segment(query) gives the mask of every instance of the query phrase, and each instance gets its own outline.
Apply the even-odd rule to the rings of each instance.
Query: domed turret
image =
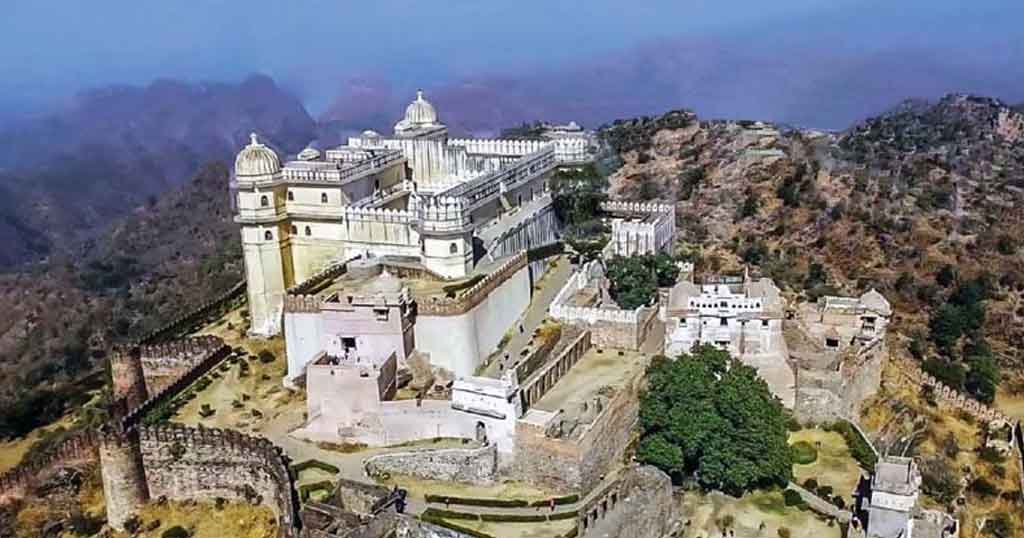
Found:
[[[297,155],[297,159],[301,161],[315,161],[321,157],[321,152],[317,149],[312,147],[308,147],[304,149]]]
[[[235,177],[251,177],[277,174],[281,169],[279,158],[273,150],[259,142],[256,133],[251,133],[250,138],[252,142],[237,155],[235,165]]]
[[[428,100],[424,99],[422,90],[417,90],[417,95],[415,100],[407,106],[404,118],[395,125],[395,132],[399,133],[441,126],[437,113],[433,105]]]

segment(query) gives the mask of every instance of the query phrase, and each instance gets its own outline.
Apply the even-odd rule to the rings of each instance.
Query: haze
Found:
[[[466,94],[487,99],[486,107],[512,110],[502,115],[448,109],[468,131],[498,127],[495,123],[535,119],[541,114],[593,123],[633,114],[654,114],[670,108],[691,107],[704,116],[760,118],[837,129],[908,97],[932,98],[952,91],[993,95],[1013,103],[1024,101],[1022,1],[906,0],[902,1],[780,0],[775,2],[682,0],[652,2],[523,0],[512,2],[383,0],[371,2],[250,0],[154,1],[7,0],[0,24],[0,108],[9,114],[49,110],[83,89],[114,84],[142,85],[159,78],[234,82],[254,72],[268,75],[300,97],[313,115],[345,121],[364,109],[406,102],[413,88],[422,87],[458,108]]]

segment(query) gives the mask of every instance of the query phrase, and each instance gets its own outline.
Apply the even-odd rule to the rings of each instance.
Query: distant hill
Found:
[[[610,179],[614,197],[633,200],[658,199],[676,203],[683,251],[689,251],[706,271],[750,265],[774,277],[783,287],[812,296],[835,291],[855,292],[877,287],[896,305],[897,325],[906,334],[928,334],[927,318],[948,300],[954,286],[939,274],[956,275],[962,281],[986,275],[992,291],[983,328],[994,351],[1010,362],[1022,360],[1019,350],[1024,344],[1024,203],[1024,114],[998,100],[966,95],[949,95],[936,102],[909,101],[837,134],[753,122],[703,121],[686,111],[616,122],[600,132],[623,164]]]
[[[63,109],[41,117],[22,119],[0,126],[0,243],[6,246],[0,254],[0,268],[50,255],[95,235],[108,224],[150,202],[153,197],[188,180],[203,164],[215,160],[228,161],[254,130],[285,152],[295,152],[316,135],[316,126],[299,101],[264,76],[254,76],[239,84],[192,84],[163,80],[144,87],[117,86],[82,93]]]

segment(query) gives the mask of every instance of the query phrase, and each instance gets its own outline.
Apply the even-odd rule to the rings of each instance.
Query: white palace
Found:
[[[504,229],[550,208],[550,197],[546,195],[546,178],[555,167],[587,161],[589,141],[584,135],[560,137],[549,140],[450,139],[433,106],[418,92],[389,138],[368,130],[339,147],[322,151],[309,147],[283,165],[277,153],[252,135],[252,142],[237,155],[232,188],[241,232],[253,334],[270,336],[281,331],[285,292],[325,269],[355,258],[387,257],[402,263],[416,265],[443,278],[461,278],[472,274],[479,263],[492,262],[511,247],[532,246],[507,243]]]

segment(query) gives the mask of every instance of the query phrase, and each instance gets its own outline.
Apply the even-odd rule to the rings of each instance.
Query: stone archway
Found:
[[[475,440],[484,445],[488,444],[487,432],[487,428],[485,423],[481,421],[477,421],[475,429]]]

